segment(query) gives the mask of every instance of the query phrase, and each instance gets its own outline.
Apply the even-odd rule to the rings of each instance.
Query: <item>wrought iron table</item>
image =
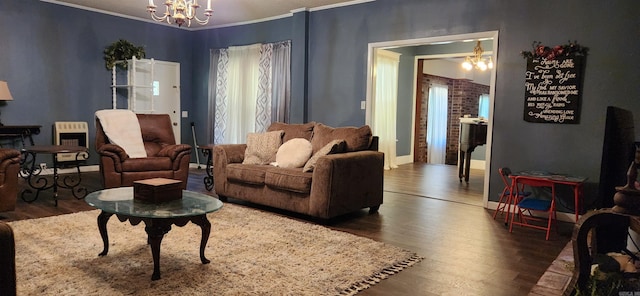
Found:
[[[207,158],[206,169],[206,174],[207,174],[204,178],[204,180],[205,188],[210,191],[213,189],[214,182],[213,171],[213,165],[212,160],[214,144],[211,144],[207,145],[203,145],[196,147],[201,150],[203,155]]]
[[[41,191],[53,188],[53,196],[56,207],[58,203],[58,187],[71,190],[74,197],[78,199],[84,198],[87,194],[86,188],[80,186],[81,178],[80,170],[79,166],[80,156],[84,154],[88,156],[88,148],[80,146],[48,145],[36,145],[34,146],[28,146],[22,149],[21,172],[20,174],[26,181],[31,188],[24,189],[21,193],[21,198],[27,202],[32,202],[37,199]],[[57,158],[58,153],[76,153],[75,167],[77,172],[76,177],[68,175],[61,179],[59,177],[58,171],[60,163]],[[36,158],[38,154],[51,154],[53,158],[53,175],[52,179],[46,177],[42,175],[42,168],[37,165]],[[37,193],[32,197],[28,196],[34,192],[30,189],[35,189]]]
[[[202,233],[200,245],[200,259],[203,264],[207,264],[211,261],[205,257],[204,252],[210,233],[211,225],[205,214],[221,209],[223,205],[221,201],[211,196],[191,191],[183,190],[181,199],[160,203],[154,203],[142,202],[134,199],[133,187],[120,187],[93,192],[86,196],[85,200],[88,204],[101,210],[97,220],[100,233],[103,240],[103,250],[98,256],[106,256],[109,248],[107,229],[107,223],[111,216],[115,214],[121,222],[129,221],[131,225],[137,225],[141,222],[145,222],[145,230],[148,236],[148,242],[151,248],[154,265],[154,269],[151,280],[156,280],[160,279],[159,259],[161,242],[165,234],[169,232],[172,225],[183,226],[190,222],[200,226]]]

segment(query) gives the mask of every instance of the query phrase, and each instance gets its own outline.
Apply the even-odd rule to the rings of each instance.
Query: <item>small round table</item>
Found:
[[[58,187],[71,190],[74,197],[81,200],[87,193],[86,188],[79,186],[81,181],[79,162],[88,158],[88,148],[80,146],[56,145],[36,145],[32,146],[27,146],[21,150],[23,157],[21,163],[22,167],[20,175],[26,180],[29,186],[37,191],[33,198],[27,195],[33,193],[31,189],[24,189],[21,193],[21,198],[27,202],[32,202],[37,199],[41,191],[53,188],[53,196],[56,207],[58,203]],[[74,163],[77,173],[77,179],[70,176],[66,176],[60,181],[58,171],[60,163],[57,156],[60,153],[68,153],[75,154],[75,159]],[[39,154],[51,154],[53,157],[53,180],[48,179],[41,175],[43,168],[37,166],[36,157]]]
[[[204,252],[210,233],[211,225],[205,214],[221,209],[223,205],[221,201],[211,196],[186,190],[182,190],[182,199],[160,203],[151,203],[139,201],[134,199],[133,187],[120,187],[92,192],[85,197],[85,201],[90,205],[101,210],[97,220],[100,233],[103,240],[103,250],[98,256],[105,256],[109,250],[107,228],[107,223],[111,216],[115,214],[121,222],[129,221],[131,225],[137,225],[141,222],[145,222],[145,230],[148,236],[148,242],[151,248],[154,265],[154,269],[151,280],[160,280],[159,256],[160,252],[160,245],[164,235],[170,231],[172,225],[183,226],[190,222],[200,226],[202,233],[200,245],[200,258],[203,265],[211,262],[205,257]]]

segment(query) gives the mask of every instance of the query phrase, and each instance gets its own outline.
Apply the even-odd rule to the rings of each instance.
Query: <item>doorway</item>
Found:
[[[421,55],[418,58],[444,58],[463,57],[472,55],[473,43],[469,42],[481,39],[491,39],[492,49],[492,59],[497,62],[496,56],[498,43],[498,31],[493,31],[456,35],[443,36],[415,39],[370,43],[368,47],[368,63],[366,115],[366,123],[370,125],[375,129],[374,122],[374,94],[372,90],[372,79],[375,66],[373,59],[373,52],[378,49],[406,49],[419,46],[434,47],[433,53]],[[416,120],[416,95],[420,90],[414,80],[410,122],[398,125],[397,145],[409,145],[408,153],[404,153],[398,148],[397,160],[398,164],[414,163],[414,145],[418,138],[415,131],[420,122]],[[492,126],[496,67],[491,72],[489,91],[489,111],[487,141],[485,155],[483,186],[483,199],[482,203],[484,207],[488,207],[488,189],[490,170]],[[450,48],[459,47],[460,49],[446,52],[438,51],[436,47],[444,44],[451,44]],[[413,70],[415,79],[417,70],[418,57],[416,55]],[[399,114],[397,118],[408,118],[407,113]]]

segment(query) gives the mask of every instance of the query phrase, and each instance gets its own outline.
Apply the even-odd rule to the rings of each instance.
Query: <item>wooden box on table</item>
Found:
[[[134,200],[151,203],[160,203],[182,199],[182,181],[164,178],[153,178],[150,179],[135,181],[133,185],[134,189]]]

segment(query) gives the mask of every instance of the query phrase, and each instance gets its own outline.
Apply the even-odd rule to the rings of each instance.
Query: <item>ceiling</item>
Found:
[[[306,9],[310,11],[369,2],[374,0],[262,0],[211,0],[211,5],[214,12],[208,24],[204,26],[192,22],[191,27],[183,29],[193,30],[228,26],[279,18],[289,16],[294,11]],[[103,13],[110,14],[145,21],[152,21],[146,8],[150,0],[40,0],[45,2],[73,7]],[[164,4],[165,0],[153,0],[156,6],[157,14],[163,14],[165,10]],[[202,11],[207,5],[207,0],[198,0]],[[202,18],[202,14],[197,14]]]

